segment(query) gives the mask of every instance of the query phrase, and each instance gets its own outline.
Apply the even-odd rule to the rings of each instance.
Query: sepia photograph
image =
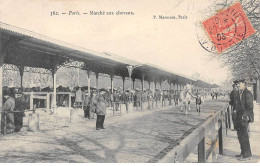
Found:
[[[231,164],[260,162],[260,68],[260,0],[109,0],[0,0],[0,150],[0,163],[121,163],[141,164],[154,163],[158,164],[167,163],[226,163]]]

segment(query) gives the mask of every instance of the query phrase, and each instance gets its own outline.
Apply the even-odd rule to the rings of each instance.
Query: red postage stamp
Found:
[[[255,33],[255,30],[248,19],[240,3],[235,3],[235,4],[224,10],[213,16],[202,23],[205,29],[211,40],[214,44],[218,53],[220,53],[232,46],[236,44]]]

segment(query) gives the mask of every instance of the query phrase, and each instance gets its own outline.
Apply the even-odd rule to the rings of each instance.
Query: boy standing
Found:
[[[197,93],[196,98],[196,107],[198,115],[200,115],[200,110],[202,102],[203,102],[201,98],[201,94],[199,93]]]

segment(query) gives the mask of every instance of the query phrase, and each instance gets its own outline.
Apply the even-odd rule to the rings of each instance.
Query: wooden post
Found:
[[[50,107],[50,94],[51,93],[47,92],[46,97],[46,112],[49,111]]]
[[[31,113],[30,115],[29,113],[28,122],[28,131],[30,131],[34,132],[39,131],[40,127],[39,129],[40,126],[38,125],[40,125],[39,120],[39,114],[35,113]]]
[[[97,72],[95,73],[96,77],[96,87],[98,90],[98,81],[99,73]]]
[[[56,75],[57,69],[58,71],[57,65],[53,68],[52,72],[53,84],[53,95],[52,100],[53,98],[52,103],[52,111],[55,115],[57,112],[57,108],[56,99],[57,95],[56,97],[57,93],[56,88],[57,88]]]
[[[91,82],[90,77],[91,71],[89,70],[87,70],[88,82],[88,93],[90,96],[90,92]]]
[[[34,109],[33,100],[33,96],[34,94],[32,90],[30,93],[30,110],[33,110]]]
[[[227,116],[228,124],[228,128],[231,128],[231,124],[230,115],[230,110],[228,106],[227,109]]]
[[[218,132],[219,140],[218,138],[219,142],[219,154],[223,155],[223,133],[222,135],[223,131],[222,129],[223,125],[223,122],[222,117],[223,119],[223,115],[221,112],[221,119],[219,121],[219,127],[220,125]]]
[[[200,142],[198,145],[198,162],[201,163],[205,163],[206,161],[206,157],[205,142],[205,136]]]
[[[71,108],[71,93],[69,91],[69,103],[68,107]]]
[[[133,85],[132,89],[133,88],[134,89],[135,88],[134,84],[135,82],[135,78],[132,79]]]
[[[216,162],[217,161],[216,156],[216,147],[215,132],[215,127],[216,123],[214,118],[213,120],[213,125],[211,131],[211,136],[212,150],[212,162]]]

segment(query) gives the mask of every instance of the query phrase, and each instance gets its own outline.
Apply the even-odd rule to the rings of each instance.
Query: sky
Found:
[[[217,60],[211,60],[208,52],[201,47],[198,41],[195,23],[200,22],[204,19],[200,12],[211,4],[213,0],[167,0],[161,1],[149,0],[112,0],[108,1],[104,0],[76,0],[72,1],[66,0],[22,0],[18,1],[10,0],[0,0],[0,20],[5,23],[36,32],[44,35],[98,52],[108,52],[144,63],[148,63],[165,68],[174,72],[190,76],[194,73],[199,73],[202,78],[215,81],[210,83],[221,84],[229,75],[228,69],[222,66]],[[101,15],[97,16],[83,15],[83,11],[89,13],[89,11],[111,11],[134,12],[134,15],[121,16],[115,15]],[[153,16],[160,16],[158,15],[171,16],[187,16],[187,19],[169,20],[157,19],[153,19]],[[62,12],[70,13],[68,11],[79,11],[82,15],[61,15]],[[60,16],[51,16],[52,11],[60,12]]]

